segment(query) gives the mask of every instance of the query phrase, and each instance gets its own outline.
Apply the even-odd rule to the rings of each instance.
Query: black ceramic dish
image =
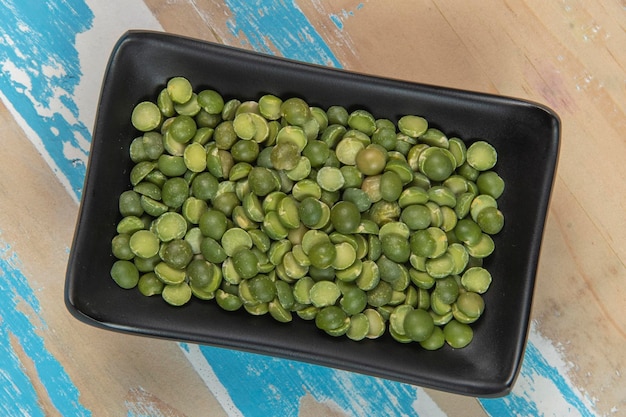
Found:
[[[67,270],[65,300],[68,309],[78,320],[106,329],[230,348],[303,361],[466,395],[489,397],[505,395],[511,390],[520,368],[526,341],[533,292],[542,236],[559,150],[559,119],[548,109],[526,101],[373,77],[300,63],[190,39],[152,32],[129,32],[120,39],[112,54],[103,83],[78,221]],[[315,329],[314,324],[295,317],[290,324],[277,323],[269,316],[255,317],[243,311],[232,313],[223,311],[213,302],[194,300],[182,308],[171,307],[159,297],[144,297],[136,290],[122,291],[110,277],[109,271],[113,261],[109,245],[119,218],[118,195],[129,187],[129,171],[132,165],[128,155],[129,144],[137,134],[130,122],[130,114],[135,104],[143,100],[154,100],[169,78],[182,75],[192,81],[195,89],[212,87],[228,98],[257,99],[266,92],[282,97],[298,96],[317,106],[343,105],[350,109],[365,108],[376,116],[396,120],[403,114],[421,115],[450,136],[458,136],[470,142],[481,137],[493,144],[500,154],[496,169],[506,182],[506,190],[498,203],[506,218],[505,229],[495,237],[496,250],[485,263],[495,280],[485,297],[486,311],[474,328],[474,340],[467,348],[455,350],[447,346],[437,351],[425,351],[417,344],[400,344],[387,335],[379,339],[354,342],[345,337],[330,337]]]

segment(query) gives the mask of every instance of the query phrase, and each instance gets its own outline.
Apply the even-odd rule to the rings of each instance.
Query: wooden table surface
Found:
[[[572,0],[550,1],[331,1],[327,0],[250,2],[233,0],[136,0],[27,2],[11,0],[0,3],[0,415],[37,415],[152,416],[372,416],[376,415],[463,416],[626,416],[626,243],[626,137],[626,3],[622,0],[587,2]],[[479,399],[449,394],[335,370],[239,352],[107,332],[82,324],[70,316],[63,303],[65,270],[72,239],[101,79],[111,47],[125,30],[142,28],[159,30],[369,74],[527,99],[550,106],[562,119],[561,151],[541,253],[528,344],[521,373],[511,395],[496,399]]]

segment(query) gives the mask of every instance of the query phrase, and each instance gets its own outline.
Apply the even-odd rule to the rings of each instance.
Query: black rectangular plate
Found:
[[[81,321],[106,329],[236,349],[318,364],[460,394],[488,397],[505,395],[511,390],[521,365],[525,346],[541,240],[559,153],[560,121],[553,112],[537,104],[514,99],[375,77],[302,63],[163,33],[132,31],[121,37],[112,53],[103,82],[78,220],[66,275],[65,303],[70,312]],[[484,315],[474,326],[474,340],[467,348],[455,350],[447,346],[437,351],[426,351],[415,344],[400,344],[387,335],[379,339],[354,342],[345,337],[330,337],[315,329],[313,323],[296,318],[291,323],[281,324],[266,316],[256,317],[242,311],[231,313],[223,311],[214,303],[195,299],[184,307],[171,307],[158,297],[143,297],[137,290],[122,291],[108,275],[113,261],[110,245],[119,218],[118,195],[129,188],[129,172],[132,165],[128,152],[130,142],[137,134],[129,120],[135,103],[154,99],[170,77],[186,76],[198,91],[202,88],[215,88],[227,98],[258,99],[262,94],[271,93],[283,98],[297,96],[316,106],[342,105],[351,110],[363,108],[380,118],[385,117],[395,121],[403,114],[419,114],[450,137],[457,136],[468,141],[484,138],[498,149],[497,172],[505,179],[506,189],[498,204],[506,218],[506,226],[495,238],[496,250],[485,263],[495,280],[485,296],[486,308]]]

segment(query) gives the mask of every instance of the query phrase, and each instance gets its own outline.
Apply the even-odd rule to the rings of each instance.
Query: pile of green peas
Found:
[[[395,124],[387,119],[377,119],[367,110],[332,106],[325,110],[294,96],[284,100],[269,93],[254,101],[226,100],[219,92],[209,89],[195,92],[187,78],[173,77],[155,100],[138,103],[131,114],[132,125],[142,133],[130,144],[130,156],[134,164],[129,176],[132,188],[119,195],[120,220],[111,247],[116,260],[109,273],[118,285],[126,289],[136,288],[145,296],[159,295],[170,305],[182,306],[194,298],[214,301],[228,312],[243,309],[254,315],[268,314],[280,322],[290,322],[294,314],[333,336],[345,335],[352,340],[375,339],[387,332],[400,343],[418,342],[426,350],[440,349],[446,343],[455,349],[468,345],[474,336],[471,324],[480,318],[485,308],[483,297],[493,278],[482,262],[496,249],[492,237],[502,229],[505,219],[496,202],[504,190],[504,181],[493,169],[497,161],[497,151],[487,142],[479,139],[468,146],[460,138],[449,138],[418,115],[405,115]]]

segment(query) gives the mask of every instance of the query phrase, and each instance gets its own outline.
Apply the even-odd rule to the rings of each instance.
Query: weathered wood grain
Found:
[[[626,410],[626,396],[623,392],[626,357],[626,246],[621,242],[626,234],[626,165],[622,162],[626,151],[626,53],[626,5],[623,1],[591,2],[568,0],[557,2],[526,1],[450,2],[432,0],[383,2],[311,0],[294,2],[343,68],[393,78],[518,97],[546,104],[558,113],[563,123],[560,161],[544,237],[532,315],[534,331],[554,347],[563,363],[558,370],[592,402],[598,415],[618,415]],[[18,305],[33,322],[49,353],[59,361],[80,392],[79,403],[95,415],[226,416],[225,412],[176,343],[115,334],[91,328],[70,317],[62,303],[65,267],[78,207],[41,156],[10,113],[0,104],[0,242],[10,242],[11,250],[19,254],[21,271],[38,298],[42,311],[30,312],[27,302]],[[223,0],[143,0],[165,31],[254,50],[253,41],[233,23],[234,13]],[[18,337],[9,337],[11,351],[17,355],[34,387],[39,408],[49,415],[57,414],[33,362]],[[488,416],[476,399],[427,390],[428,394],[446,415]],[[339,406],[305,395],[296,406],[302,416],[346,414]],[[265,38],[269,52],[280,54],[280,46]]]

